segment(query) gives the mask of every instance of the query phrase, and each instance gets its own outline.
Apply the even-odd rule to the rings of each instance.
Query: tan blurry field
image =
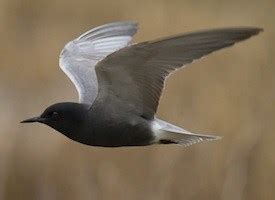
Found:
[[[69,200],[82,199],[129,199],[138,200],[142,199],[159,200],[175,199],[210,200],[260,200],[275,200],[275,77],[275,4],[275,0],[255,1],[244,0],[240,1],[213,0],[209,1],[174,0],[136,1],[123,0],[109,1],[81,0],[75,1],[61,0],[57,1],[31,0],[0,0],[0,135],[0,200],[63,199]],[[130,148],[98,148],[86,146],[69,140],[52,129],[38,124],[28,125],[18,124],[21,120],[38,114],[51,104],[64,101],[77,101],[78,97],[73,85],[58,67],[58,56],[65,43],[92,27],[117,20],[133,20],[139,22],[140,28],[135,40],[137,42],[185,32],[218,27],[243,26],[263,27],[265,31],[259,35],[228,49],[220,51],[194,63],[188,67],[170,76],[163,94],[158,112],[159,117],[194,132],[203,133],[214,133],[223,137],[221,141],[199,144],[186,148],[171,145]]]

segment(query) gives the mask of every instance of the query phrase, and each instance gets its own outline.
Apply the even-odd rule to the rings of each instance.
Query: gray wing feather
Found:
[[[118,101],[127,105],[138,114],[150,119],[154,118],[155,113],[157,109],[159,100],[163,87],[165,79],[171,72],[183,66],[212,52],[232,45],[237,42],[244,40],[259,33],[262,29],[254,28],[225,28],[198,32],[186,34],[154,41],[141,43],[124,48],[110,55],[100,62],[96,67],[96,71],[98,79],[100,93],[98,95],[99,99],[114,98]]]
[[[98,86],[97,77],[95,71],[95,65],[100,61],[110,54],[128,45],[133,37],[137,30],[137,24],[132,22],[116,22],[100,26],[95,28],[83,34],[76,39],[67,43],[61,53],[59,62],[61,68],[74,84],[78,92],[79,96],[79,100],[81,103],[92,104],[97,95],[98,91]]]

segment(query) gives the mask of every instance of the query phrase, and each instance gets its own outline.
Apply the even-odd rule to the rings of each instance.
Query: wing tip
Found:
[[[250,36],[257,35],[265,30],[263,28],[255,27],[244,27],[244,31],[248,31],[247,32]]]
[[[255,27],[244,26],[242,27],[238,27],[226,28],[230,33],[231,31],[233,35],[235,31],[235,34],[239,35],[240,39],[242,40],[247,39],[253,36],[255,36],[264,31],[264,29],[263,28]]]

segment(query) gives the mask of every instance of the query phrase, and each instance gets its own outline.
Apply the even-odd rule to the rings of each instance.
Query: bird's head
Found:
[[[40,116],[34,117],[21,121],[21,123],[30,123],[37,122],[45,124],[49,126],[66,135],[69,135],[80,127],[86,117],[88,112],[87,112],[89,108],[88,105],[76,103],[67,102],[65,103],[59,103],[49,106]]]

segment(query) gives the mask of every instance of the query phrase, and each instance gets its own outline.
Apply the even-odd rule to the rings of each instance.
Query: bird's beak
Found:
[[[30,118],[22,121],[19,123],[30,123],[37,122],[41,122],[41,123],[45,121],[45,119],[40,117],[32,117],[34,118]]]

